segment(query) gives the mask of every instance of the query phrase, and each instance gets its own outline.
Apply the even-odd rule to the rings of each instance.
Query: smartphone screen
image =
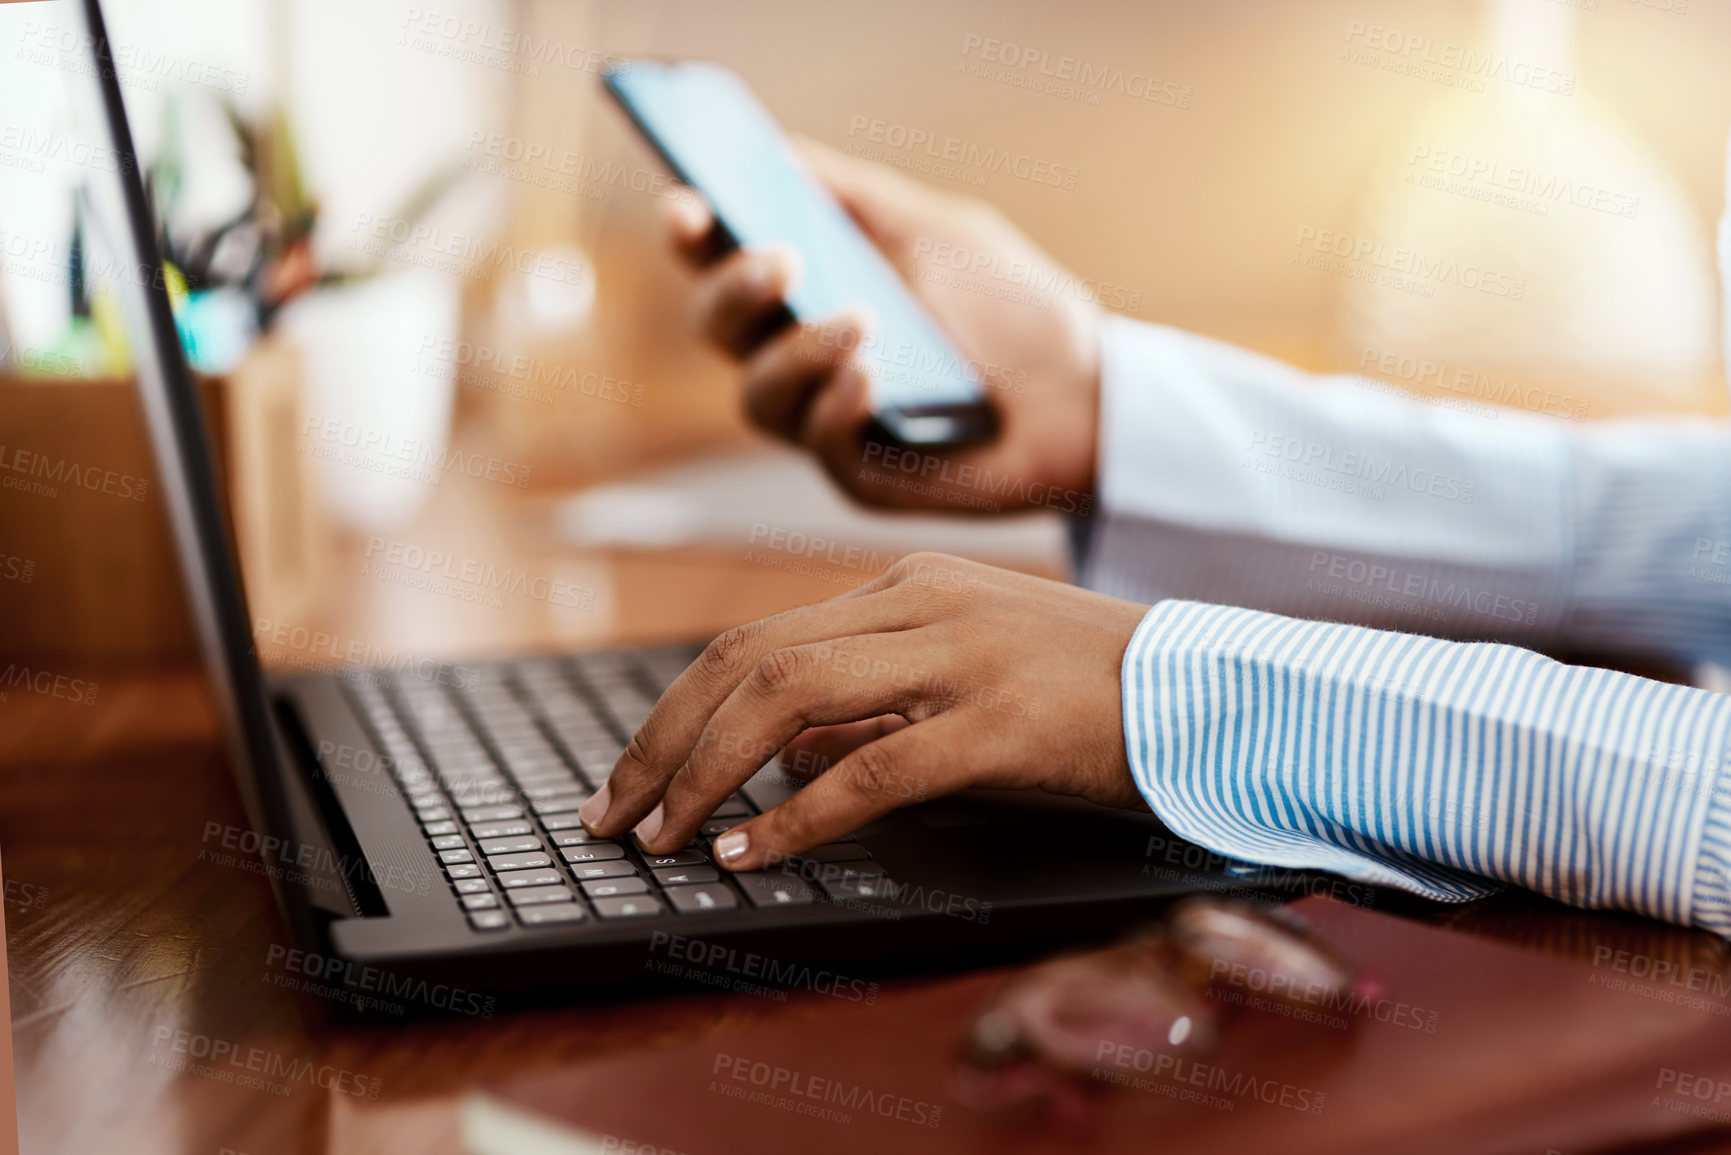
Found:
[[[799,321],[817,322],[848,306],[863,307],[872,320],[861,351],[871,379],[873,409],[880,422],[898,439],[921,443],[973,440],[990,429],[979,370],[962,357],[909,291],[897,273],[807,167],[794,146],[743,81],[726,68],[712,63],[629,61],[608,73],[607,86],[678,176],[706,198],[721,225],[741,247],[784,242],[803,257],[803,273],[788,295],[788,308]]]

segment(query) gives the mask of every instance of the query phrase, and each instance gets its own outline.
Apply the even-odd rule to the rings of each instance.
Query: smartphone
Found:
[[[784,243],[798,250],[805,266],[774,325],[816,322],[847,306],[863,306],[872,320],[859,352],[869,375],[873,416],[881,431],[897,441],[921,446],[987,441],[996,431],[995,412],[987,402],[983,373],[958,352],[887,261],[806,165],[795,147],[743,81],[730,70],[710,62],[621,61],[606,74],[605,86],[679,180],[704,195],[716,217],[723,243],[731,247]]]

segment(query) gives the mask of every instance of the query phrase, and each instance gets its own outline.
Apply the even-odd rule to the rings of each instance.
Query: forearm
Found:
[[[1311,617],[1451,636],[1714,658],[1731,654],[1731,441],[1719,425],[1609,423],[1592,427],[1504,409],[1472,415],[1331,378],[1310,376],[1273,360],[1175,330],[1117,321],[1105,340],[1099,507],[1083,565],[1084,581],[1106,592],[1150,602],[1165,597],[1196,597]]]
[[[1178,833],[1223,854],[1279,866],[1323,869],[1452,901],[1486,893],[1485,879],[1516,883],[1579,906],[1620,908],[1731,934],[1723,865],[1731,814],[1719,780],[1731,735],[1731,697],[1597,669],[1567,666],[1511,646],[1461,643],[1172,600],[1151,609],[1129,647],[1123,666],[1124,723],[1131,770],[1153,810]]]

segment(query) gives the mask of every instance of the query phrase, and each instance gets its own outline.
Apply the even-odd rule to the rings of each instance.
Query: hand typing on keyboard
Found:
[[[609,782],[581,808],[581,820],[594,835],[613,838],[633,827],[649,853],[670,853],[688,844],[714,809],[780,749],[851,748],[788,801],[727,831],[713,842],[716,859],[730,870],[747,871],[824,844],[902,805],[971,787],[1038,788],[1110,805],[1146,809],[1127,765],[1120,707],[1120,661],[1147,607],[1073,587],[941,555],[917,554],[904,559],[871,583],[832,599],[737,628],[717,638],[663,695],[618,761]]]

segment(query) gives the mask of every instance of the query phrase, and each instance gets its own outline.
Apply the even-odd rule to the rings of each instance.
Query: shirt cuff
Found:
[[[1731,786],[1724,780],[1725,768],[1722,763],[1713,768],[1714,791],[1703,826],[1691,898],[1692,924],[1731,938]]]
[[[1145,615],[1126,650],[1121,671],[1126,750],[1133,778],[1156,816],[1177,835],[1229,858],[1284,868],[1326,871],[1364,883],[1393,887],[1439,901],[1459,903],[1479,899],[1503,889],[1500,884],[1430,862],[1392,846],[1378,847],[1375,854],[1324,841],[1312,834],[1256,821],[1253,813],[1287,806],[1273,774],[1238,774],[1210,754],[1234,719],[1206,715],[1189,692],[1167,675],[1181,665],[1176,659],[1218,646],[1226,627],[1219,621],[1255,613],[1169,599],[1157,604]],[[1335,836],[1366,846],[1370,841],[1342,829]]]

